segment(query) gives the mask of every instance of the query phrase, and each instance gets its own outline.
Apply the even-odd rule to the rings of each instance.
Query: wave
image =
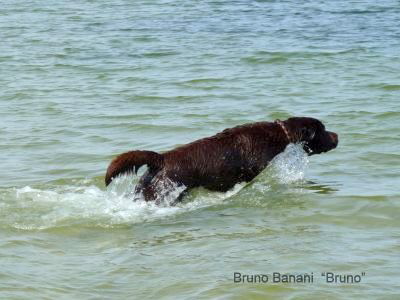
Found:
[[[301,51],[257,51],[248,56],[241,58],[241,60],[247,63],[252,64],[281,64],[289,62],[293,62],[295,60],[302,61],[300,60],[318,59],[326,57],[332,57],[358,53],[360,52],[364,52],[365,50],[361,48],[351,48],[346,50],[326,51],[319,51],[315,50]]]

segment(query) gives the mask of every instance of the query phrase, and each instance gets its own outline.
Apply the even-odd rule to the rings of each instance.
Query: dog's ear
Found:
[[[315,134],[315,129],[306,127],[303,127],[301,130],[301,140],[306,141],[310,141],[314,138]]]

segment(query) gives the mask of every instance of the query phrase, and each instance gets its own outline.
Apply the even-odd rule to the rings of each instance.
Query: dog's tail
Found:
[[[138,150],[136,151],[130,151],[122,154],[115,158],[110,164],[107,170],[105,178],[105,183],[107,187],[115,177],[116,178],[119,175],[131,172],[136,173],[142,165],[147,165],[150,171],[151,172],[155,172],[160,169],[163,165],[163,157],[162,155],[152,151],[142,151]]]

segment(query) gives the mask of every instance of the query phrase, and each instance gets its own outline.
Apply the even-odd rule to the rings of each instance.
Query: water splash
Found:
[[[108,227],[129,226],[136,223],[151,221],[213,205],[223,204],[229,199],[235,198],[242,202],[244,198],[260,202],[265,201],[267,193],[271,192],[271,186],[277,183],[283,185],[303,180],[306,168],[308,164],[308,158],[300,145],[290,144],[285,151],[276,157],[264,172],[259,175],[249,186],[245,183],[238,184],[231,190],[225,193],[211,192],[201,188],[191,191],[183,203],[179,203],[175,206],[169,206],[170,202],[181,192],[181,187],[168,183],[166,189],[162,194],[164,198],[161,205],[157,205],[153,202],[146,202],[142,199],[133,202],[133,190],[139,178],[135,175],[118,177],[107,190],[98,187],[95,180],[76,180],[63,185],[49,185],[40,187],[4,188],[0,190],[0,227],[13,228],[27,230],[40,230],[73,226],[84,227]]]
[[[264,171],[259,174],[244,190],[240,192],[239,197],[236,196],[231,199],[240,205],[252,206],[269,207],[286,206],[295,205],[302,196],[304,191],[301,187],[305,177],[305,173],[309,162],[308,157],[301,144],[289,144],[284,151],[275,157]]]
[[[307,153],[303,149],[303,144],[290,144],[286,147],[285,151],[276,156],[271,162],[267,170],[273,174],[271,175],[281,183],[286,184],[297,182],[303,180],[305,176],[305,172],[307,168],[309,161]]]

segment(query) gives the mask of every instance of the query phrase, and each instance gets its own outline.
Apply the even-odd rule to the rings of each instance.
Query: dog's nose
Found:
[[[332,140],[332,141],[336,146],[338,143],[338,134],[334,132],[330,132],[330,136]]]

